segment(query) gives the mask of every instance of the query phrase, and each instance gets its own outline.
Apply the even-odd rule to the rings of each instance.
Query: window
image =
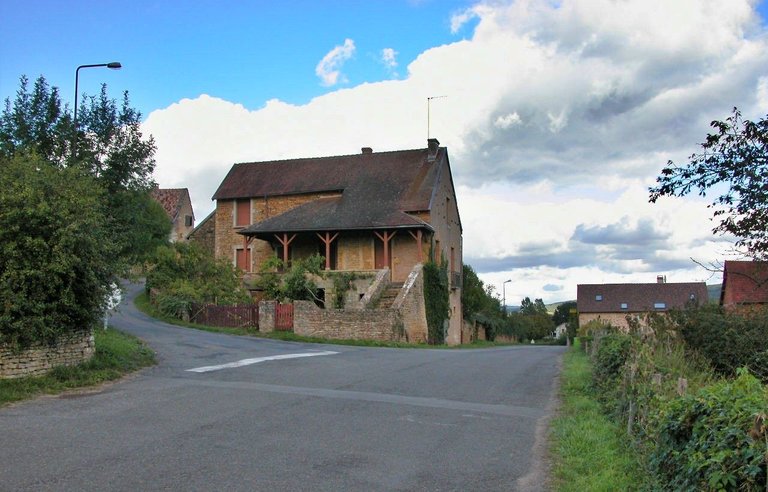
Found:
[[[236,248],[236,254],[235,263],[237,268],[245,272],[249,272],[251,268],[251,253],[250,249]]]
[[[603,296],[600,294],[599,294],[595,296],[595,301],[601,301],[603,300]]]
[[[628,303],[624,302],[623,301],[620,305],[620,308],[623,310],[627,310],[628,308]]]
[[[655,302],[654,304],[654,308],[657,309],[666,309],[666,304],[663,302]]]
[[[251,221],[250,199],[239,199],[235,201],[235,210],[234,225],[237,227],[241,227],[250,225]]]
[[[193,217],[189,215],[185,215],[185,226],[187,227],[191,227],[193,224]]]

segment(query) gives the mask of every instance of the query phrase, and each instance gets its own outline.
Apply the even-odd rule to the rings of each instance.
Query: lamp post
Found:
[[[509,280],[504,281],[502,285],[503,295],[503,307],[502,305],[504,317],[507,315],[506,304],[505,287],[506,283],[510,283],[512,279],[507,279]]]
[[[73,154],[74,156],[76,151],[77,133],[78,126],[77,121],[78,93],[79,73],[80,69],[85,68],[105,67],[116,70],[121,68],[122,66],[120,62],[112,62],[108,63],[94,64],[79,65],[76,70],[75,83],[74,116],[73,114],[74,126]]]

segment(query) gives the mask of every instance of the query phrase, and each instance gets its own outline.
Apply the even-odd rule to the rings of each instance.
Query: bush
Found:
[[[63,334],[92,327],[102,317],[116,265],[112,241],[107,233],[107,222],[104,213],[104,192],[95,180],[72,168],[59,169],[33,155],[20,155],[9,160],[0,159],[0,300],[0,341],[20,348],[35,342],[52,342]]]
[[[694,395],[674,399],[661,408],[656,451],[652,454],[650,462],[652,471],[658,475],[668,490],[735,490],[754,491],[765,490],[767,484],[766,463],[768,456],[768,439],[765,426],[755,426],[756,417],[768,409],[768,390],[745,369],[741,369],[736,380],[721,382],[701,390]]]
[[[742,313],[731,313],[723,311],[720,307],[710,305],[675,313],[673,317],[685,342],[690,349],[697,351],[707,358],[717,372],[725,376],[734,376],[738,368],[745,366],[768,384],[768,310],[763,309]]]
[[[207,304],[228,305],[245,304],[253,301],[244,288],[238,272],[229,262],[215,259],[207,252],[194,243],[175,243],[157,249],[154,260],[154,264],[147,275],[146,286],[147,290],[156,289],[158,293],[154,300],[163,313],[184,319],[189,318],[192,304]]]
[[[611,386],[616,386],[616,383],[622,374],[622,370],[629,357],[632,343],[632,339],[630,335],[618,333],[612,333],[605,336],[601,337],[593,359],[593,384],[604,391]]]

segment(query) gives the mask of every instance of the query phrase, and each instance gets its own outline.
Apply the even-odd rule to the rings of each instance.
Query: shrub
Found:
[[[630,335],[618,333],[612,333],[600,338],[599,344],[593,358],[593,382],[596,387],[605,390],[611,386],[615,386],[622,373],[622,370],[629,357],[632,343],[632,339]]]
[[[707,358],[718,373],[727,376],[734,376],[738,367],[747,366],[756,375],[768,383],[768,321],[768,310],[763,309],[742,313],[731,313],[723,311],[720,307],[710,305],[674,313],[673,318],[688,347],[699,352]]]
[[[154,264],[147,275],[146,290],[157,289],[158,293],[156,301],[160,310],[166,314],[182,318],[189,315],[192,304],[208,304],[229,305],[251,303],[251,298],[243,287],[239,274],[229,262],[214,259],[210,254],[195,244],[173,243],[175,244],[158,248],[154,260]]]
[[[101,319],[116,266],[113,244],[107,232],[107,220],[104,214],[104,192],[95,180],[72,168],[59,169],[33,155],[20,155],[8,160],[0,159],[0,341],[21,347],[37,342],[53,342],[62,334],[89,328]]]
[[[669,490],[735,490],[754,491],[765,490],[767,484],[766,463],[768,452],[765,426],[755,431],[756,416],[768,410],[768,390],[745,369],[740,369],[738,377],[732,381],[724,381],[702,389],[695,394],[674,399],[661,407],[656,451],[652,453],[650,462],[652,471],[657,474]]]

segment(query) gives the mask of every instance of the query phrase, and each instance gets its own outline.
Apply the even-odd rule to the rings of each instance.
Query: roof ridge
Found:
[[[427,148],[417,148],[411,149],[390,150],[374,152],[367,154],[360,153],[333,155],[313,157],[307,157],[289,158],[268,160],[236,162],[233,166],[249,164],[266,164],[286,162],[297,161],[306,161],[328,159],[332,159],[361,156],[366,155],[373,155],[386,154],[401,153],[421,151],[427,151]]]

